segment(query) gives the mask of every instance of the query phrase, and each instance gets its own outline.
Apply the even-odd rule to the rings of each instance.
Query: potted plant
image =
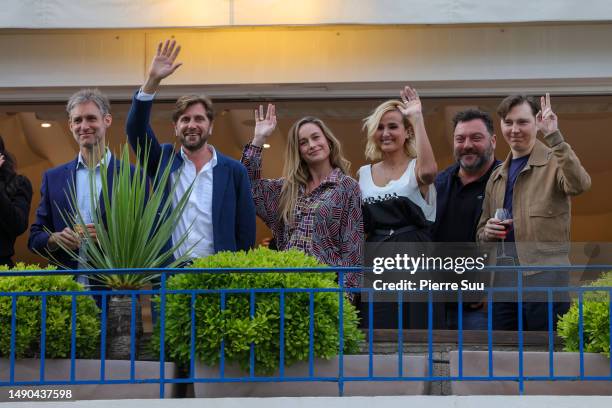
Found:
[[[251,319],[249,293],[226,293],[224,310],[222,310],[219,293],[198,294],[195,299],[195,370],[192,374],[197,378],[220,378],[220,351],[222,340],[224,345],[224,378],[248,377],[250,370],[251,343],[254,347],[254,375],[279,377],[280,351],[280,296],[278,291],[255,292],[254,313]],[[344,296],[332,291],[325,292],[317,291],[313,297],[313,326],[314,376],[338,378],[339,328],[340,297],[343,303],[343,331],[345,376],[368,376],[368,355],[352,355],[359,352],[364,336],[359,329],[356,309]],[[219,289],[285,289],[298,288],[329,289],[338,288],[335,273],[305,272],[268,272],[256,271],[243,273],[189,273],[173,276],[168,281],[168,290]],[[310,315],[310,293],[284,291],[284,376],[289,377],[309,377]],[[309,382],[307,387],[302,382],[259,382],[203,383],[195,381],[195,397],[338,395],[338,384],[334,382]],[[192,268],[288,268],[325,267],[315,259],[298,250],[276,251],[261,247],[248,252],[220,253],[194,261]],[[191,294],[170,294],[166,295],[165,349],[170,359],[183,364],[190,363],[191,333]],[[361,381],[345,385],[345,394],[364,395],[411,393],[412,382],[366,384]],[[374,362],[377,375],[397,375],[398,356],[377,356]],[[154,336],[154,346],[159,347],[159,329]],[[379,366],[383,362],[393,373],[386,372]]]
[[[602,287],[601,291],[585,291],[583,297],[583,365],[582,370],[585,376],[595,376],[606,377],[610,375],[610,324],[609,315],[610,301],[609,292],[612,287],[612,272],[603,273],[601,278],[591,283],[588,287]],[[567,313],[560,317],[557,326],[557,333],[563,340],[565,352],[554,352],[551,358],[555,377],[577,377],[581,376],[580,355],[579,302],[575,299]],[[608,381],[591,381],[587,380],[577,381],[525,381],[525,394],[539,395],[611,395],[612,389]],[[487,394],[492,395],[518,394],[518,384],[514,381],[457,381],[452,384],[453,393],[461,395]],[[549,352],[523,351],[523,376],[549,376],[551,354]],[[485,351],[463,351],[463,376],[488,376],[489,353]],[[519,375],[519,353],[515,351],[497,351],[493,353],[494,376],[499,377]],[[451,376],[458,375],[459,352],[450,352],[450,362]]]
[[[89,211],[92,215],[96,234],[95,239],[85,226],[86,222],[78,207],[75,189],[68,193],[73,211],[63,213],[65,225],[73,225],[83,240],[80,251],[74,251],[60,244],[61,248],[77,261],[81,268],[93,270],[90,279],[117,292],[111,296],[108,305],[107,334],[107,354],[109,370],[117,370],[120,376],[126,369],[129,377],[131,368],[129,359],[137,358],[131,354],[132,291],[140,289],[150,283],[155,283],[160,275],[152,273],[128,273],[132,268],[151,268],[174,267],[185,262],[189,256],[189,249],[178,259],[173,258],[174,250],[184,242],[186,235],[173,241],[173,246],[169,245],[174,228],[184,209],[191,191],[191,186],[178,202],[165,198],[174,196],[175,186],[166,191],[165,187],[169,182],[171,165],[156,170],[153,178],[148,177],[147,164],[148,147],[142,152],[138,148],[137,157],[144,156],[143,165],[139,160],[133,167],[129,160],[129,146],[123,145],[120,152],[120,161],[112,164],[102,160],[100,164],[100,174],[112,173],[112,183],[105,177],[100,177],[101,191],[99,198],[95,193],[95,176],[93,168],[90,172],[89,183],[92,192]],[[155,384],[127,385],[125,394],[120,393],[123,388],[115,387],[110,397],[143,398],[159,397],[159,386]],[[159,378],[160,368],[158,362],[136,361],[135,368],[138,378],[154,379]],[[136,309],[136,331],[134,348],[138,356],[139,337],[143,331],[139,301],[137,297]],[[167,378],[175,377],[176,371],[174,363],[166,363],[165,372]],[[98,269],[121,270],[126,273],[108,274],[95,274]],[[166,394],[173,394],[174,385],[166,385]]]
[[[53,291],[64,292],[68,291],[85,292],[83,286],[75,281],[71,275],[27,276],[2,276],[2,272],[40,270],[40,265],[27,265],[19,262],[12,270],[5,266],[0,266],[0,305],[0,365],[3,369],[0,374],[0,381],[9,381],[9,372],[11,352],[11,331],[13,314],[11,293],[20,292],[48,292]],[[14,379],[18,381],[36,381],[40,380],[41,336],[43,326],[42,303],[42,296],[28,295],[19,295],[16,299],[14,356],[15,360]],[[63,360],[71,357],[72,331],[72,296],[54,296],[48,295],[45,301],[46,308],[44,353],[45,361],[45,380],[69,380],[70,360]],[[77,295],[76,300],[75,356],[80,359],[96,358],[99,354],[100,331],[99,310],[91,296]],[[0,401],[9,401],[9,394],[3,392],[0,396]],[[49,266],[43,270],[56,270],[54,266]],[[81,368],[77,365],[77,371]],[[42,388],[52,388],[48,386]]]
[[[75,361],[71,361],[72,341],[72,295],[48,295],[45,302],[46,306],[44,354],[44,380],[40,377],[41,363],[41,336],[43,324],[42,296],[30,295],[18,295],[16,299],[14,356],[15,360],[14,380],[36,382],[43,380],[49,382],[70,380],[73,367],[75,380],[95,381],[93,384],[65,385],[45,385],[29,387],[26,399],[35,400],[41,395],[62,395],[62,399],[80,400],[89,399],[158,398],[160,387],[157,383],[141,384],[95,384],[98,380],[102,381],[100,354],[101,330],[100,311],[93,298],[82,284],[75,281],[72,275],[23,276],[2,276],[2,271],[41,271],[41,266],[18,263],[13,269],[0,265],[0,350],[0,381],[8,382],[10,373],[12,304],[12,292],[78,292],[83,294],[76,295],[75,334]],[[129,380],[132,374],[131,361],[104,360],[104,380]],[[159,378],[159,362],[135,361],[133,373],[136,380]],[[176,377],[175,363],[165,363],[166,378]],[[1,392],[0,401],[12,401],[8,392]],[[168,396],[174,392],[174,385],[165,385],[165,391]],[[48,266],[45,270],[55,270],[55,266]],[[1,389],[8,391],[8,386]],[[22,387],[12,388],[26,390]]]
[[[40,343],[42,323],[41,318],[42,300],[40,296],[17,296],[15,323],[15,359],[40,357],[41,347]],[[46,296],[46,328],[45,356],[52,359],[70,357],[71,347],[71,296]],[[92,358],[98,354],[100,333],[99,310],[91,296],[76,296],[76,356],[84,358]],[[0,276],[0,293],[18,292],[79,291],[84,291],[83,286],[75,281],[71,275],[52,275],[48,276]],[[6,358],[10,356],[11,323],[12,313],[12,296],[0,296],[0,325],[3,329],[0,338],[0,356]],[[27,265],[19,262],[12,270],[5,266],[0,266],[0,272],[13,271],[41,270],[40,265]],[[56,270],[54,266],[48,266],[43,270]]]
[[[612,300],[609,295],[610,288],[612,288],[612,271],[601,274],[600,278],[590,284],[589,287],[602,287],[602,291],[585,291],[583,297],[583,348],[585,352],[596,353],[600,353],[610,358],[610,324],[609,305]],[[563,339],[565,351],[574,352],[579,351],[579,305],[577,300],[574,300],[568,312],[559,319],[558,326],[558,334]]]
[[[142,154],[145,158],[142,165],[139,160],[133,167],[129,160],[129,147],[125,145],[121,148],[119,164],[113,166],[104,159],[100,164],[100,174],[113,173],[112,183],[105,177],[100,177],[101,185],[100,199],[96,194],[91,194],[90,211],[93,216],[96,234],[95,240],[85,226],[74,188],[69,195],[73,211],[63,213],[67,225],[75,225],[84,242],[80,251],[74,251],[60,244],[63,249],[85,269],[115,269],[175,267],[185,262],[189,257],[189,250],[176,260],[173,256],[175,249],[185,241],[186,235],[175,241],[173,246],[167,245],[171,240],[173,231],[185,208],[191,189],[175,204],[170,199],[166,200],[164,187],[169,180],[171,164],[162,169],[158,168],[152,180],[147,177],[147,148]],[[115,359],[130,359],[130,327],[132,298],[124,294],[111,295],[109,303],[108,329],[109,333],[108,356]],[[91,279],[112,290],[121,291],[139,290],[158,279],[159,274],[124,273],[120,274],[92,274]],[[136,325],[136,338],[142,336],[142,322],[139,302],[137,302]],[[90,172],[90,190],[94,191],[95,174],[92,168]],[[174,193],[174,187],[170,192],[170,198]],[[142,156],[139,149],[137,157]]]

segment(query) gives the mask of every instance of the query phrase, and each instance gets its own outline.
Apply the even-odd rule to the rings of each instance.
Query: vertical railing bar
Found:
[[[42,383],[45,379],[45,371],[46,349],[46,331],[47,309],[47,296],[42,294],[41,299],[41,334],[40,357],[40,380]]]
[[[611,358],[609,359],[610,361],[610,375],[612,378],[612,289],[610,289],[609,292],[609,335],[611,340],[609,342],[609,350]]]
[[[374,293],[372,288],[368,288],[368,319],[369,323],[368,332],[368,377],[371,378],[373,377],[373,346],[374,329],[373,297]]]
[[[17,295],[11,295],[11,327],[10,350],[10,369],[9,382],[14,385],[15,379],[15,371],[16,335],[16,325],[17,303]]]
[[[397,299],[398,305],[398,376],[403,378],[403,291],[399,290],[398,293],[398,301]]]
[[[167,275],[164,271],[161,271],[160,301],[160,389],[159,393],[162,400],[165,396],[165,340],[166,318]]]
[[[249,373],[250,377],[255,377],[255,343],[251,342],[250,346],[249,357]],[[255,293],[253,289],[250,289],[249,304],[249,313],[251,321],[255,319]]]
[[[548,308],[548,318],[549,350],[549,376],[554,378],[554,338],[553,327],[554,329],[553,320],[553,304],[552,299],[553,295],[552,288],[548,288],[547,292]]]
[[[75,381],[76,373],[75,374],[76,368],[76,319],[77,307],[76,295],[71,295],[71,334],[70,369],[70,381],[73,382]]]
[[[518,284],[518,332],[519,354],[519,359],[518,363],[519,369],[519,393],[521,396],[524,392],[524,377],[523,356],[524,358],[523,349],[523,271],[520,269],[517,270]]]
[[[339,298],[339,354],[338,359],[339,365],[338,382],[339,396],[343,396],[344,390],[344,315],[344,295],[345,297],[344,288],[344,278],[343,271],[339,271],[339,276],[340,290],[338,294]]]
[[[224,337],[222,337],[220,343],[220,378],[225,378],[225,357],[224,348],[225,344]],[[222,319],[224,322],[225,318],[225,313],[224,313],[226,305],[226,292],[223,290],[221,290],[220,297],[220,303]]]
[[[463,378],[463,305],[462,292],[460,289],[457,293],[458,299],[458,343],[458,374],[459,378]]]
[[[101,312],[102,313],[101,320],[101,327],[100,362],[100,380],[101,382],[105,381],[105,369],[106,351],[107,329],[107,301],[108,301],[106,293],[102,293]]]
[[[190,369],[189,367],[190,374],[190,378],[195,378],[195,353],[196,331],[195,306],[196,302],[196,296],[195,292],[192,292],[190,298]]]
[[[581,379],[585,378],[584,377],[584,332],[583,311],[583,296],[584,292],[579,287],[579,374]]]
[[[487,288],[487,331],[488,353],[488,375],[490,379],[494,377],[493,354],[493,292],[491,288]]]
[[[285,295],[284,290],[282,287],[279,291],[280,305],[280,334],[279,343],[280,347],[279,366],[279,375],[281,378],[284,377],[285,345],[285,338],[284,334],[285,322]]]
[[[433,366],[433,293],[430,289],[428,292],[428,374],[430,378],[433,377],[433,371],[434,373]]]
[[[136,303],[137,301],[135,292],[131,294],[131,310],[130,333],[130,380],[133,381],[135,380],[135,370],[136,348],[136,318],[137,320],[136,311]]]
[[[314,377],[314,292],[312,289],[309,293],[309,377]]]

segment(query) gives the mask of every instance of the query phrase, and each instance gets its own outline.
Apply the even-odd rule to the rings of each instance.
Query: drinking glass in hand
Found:
[[[495,212],[494,218],[498,219],[500,221],[499,225],[503,226],[507,234],[510,229],[512,224],[507,221],[512,219],[512,215],[509,209],[503,208],[497,208]],[[504,246],[505,238],[501,238],[502,248],[502,256],[505,257],[505,248]]]

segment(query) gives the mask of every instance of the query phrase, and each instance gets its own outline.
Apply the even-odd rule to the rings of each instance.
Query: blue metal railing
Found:
[[[343,297],[347,292],[360,293],[366,289],[344,287],[344,274],[361,270],[357,268],[304,268],[206,269],[168,269],[100,270],[95,273],[130,274],[160,273],[161,277],[159,289],[107,291],[102,290],[80,291],[0,292],[0,298],[11,298],[9,379],[0,381],[0,387],[51,385],[112,384],[159,384],[159,397],[165,398],[165,384],[194,383],[288,382],[324,381],[337,383],[339,395],[343,394],[345,382],[379,381],[513,381],[518,383],[519,393],[523,393],[525,381],[612,381],[612,360],[609,375],[585,376],[584,346],[584,294],[588,292],[606,292],[609,296],[609,327],[612,333],[612,287],[536,287],[523,285],[523,272],[551,270],[557,271],[612,270],[612,265],[583,265],[562,267],[489,267],[488,271],[517,272],[517,287],[486,287],[487,314],[488,375],[470,376],[465,375],[463,354],[464,346],[463,311],[464,293],[459,291],[457,296],[458,312],[457,321],[458,375],[434,375],[433,299],[432,291],[428,291],[427,310],[427,376],[407,375],[403,368],[404,345],[410,332],[403,328],[401,305],[405,296],[401,291],[397,293],[398,312],[397,351],[397,376],[377,376],[374,372],[374,352],[373,303],[370,295],[367,311],[369,315],[368,342],[368,368],[366,376],[346,376],[344,370],[344,346]],[[226,377],[225,341],[221,340],[218,378],[200,378],[195,375],[196,345],[195,307],[197,295],[219,295],[221,311],[226,309],[226,297],[230,294],[245,294],[249,296],[249,315],[252,320],[255,316],[256,296],[261,293],[276,293],[279,297],[280,307],[279,372],[277,376],[255,376],[255,343],[250,344],[248,377]],[[166,286],[169,275],[210,273],[215,274],[265,272],[297,272],[338,272],[340,285],[336,288],[296,288],[190,289],[171,290]],[[579,329],[579,376],[555,376],[554,356],[553,300],[555,292],[576,292],[578,301]],[[493,295],[498,292],[516,292],[518,307],[518,375],[494,376],[493,328]],[[47,334],[46,330],[48,299],[54,296],[71,296],[70,369],[69,380],[50,380],[45,377]],[[339,302],[338,375],[324,377],[315,375],[314,350],[315,324],[314,326],[315,293],[338,293]],[[526,375],[524,366],[523,295],[529,292],[546,292],[548,323],[548,375]],[[16,336],[18,301],[19,297],[41,297],[40,360],[39,378],[35,380],[16,381]],[[78,296],[97,296],[101,297],[100,336],[100,378],[86,380],[76,379],[77,301]],[[190,360],[187,378],[167,378],[165,338],[167,296],[180,294],[190,296]],[[108,295],[129,295],[131,300],[130,341],[130,378],[120,379],[109,379],[106,372],[107,316]],[[285,376],[285,297],[291,293],[306,293],[309,299],[308,344],[308,376]],[[139,295],[159,295],[159,324],[160,342],[158,378],[136,378],[136,302]],[[67,275],[66,271],[13,271],[0,273],[0,277],[20,276]],[[92,270],[69,271],[71,275],[90,275]],[[0,337],[6,335],[7,328],[0,328]]]

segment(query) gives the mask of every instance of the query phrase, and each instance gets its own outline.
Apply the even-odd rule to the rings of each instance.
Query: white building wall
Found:
[[[607,0],[587,0],[578,2],[574,0],[414,0],[293,0],[118,0],[108,1],[86,0],[3,0],[0,9],[0,27],[15,28],[139,28],[162,27],[202,27],[248,25],[356,24],[458,24],[475,23],[556,22],[599,21],[612,20],[612,3]]]
[[[424,95],[501,95],[519,89],[569,94],[612,94],[612,23],[566,24],[538,24],[518,25],[412,26],[342,26],[269,27],[232,27],[207,29],[121,30],[0,30],[0,101],[63,100],[75,87],[102,86],[114,98],[129,98],[135,87],[141,84],[158,42],[172,36],[184,47],[178,59],[185,64],[165,82],[164,95],[170,97],[199,88],[214,97],[246,99],[265,97],[358,97],[395,95],[399,84],[410,83],[418,87]]]

